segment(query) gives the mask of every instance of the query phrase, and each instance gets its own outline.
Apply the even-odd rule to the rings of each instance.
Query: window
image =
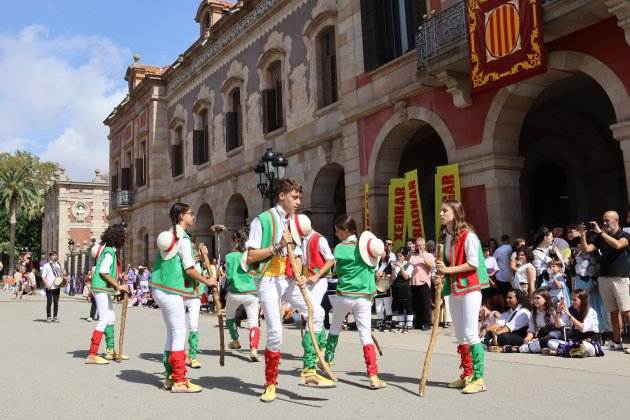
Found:
[[[193,131],[193,165],[199,165],[208,162],[209,158],[209,114],[207,109],[203,109],[198,115],[199,117],[199,128]]]
[[[320,107],[324,107],[338,101],[337,82],[336,59],[335,32],[333,27],[328,27],[320,34],[317,41],[318,55],[320,65],[319,72],[319,87],[318,98]]]
[[[267,69],[268,84],[269,88],[262,91],[263,109],[263,128],[265,133],[273,131],[283,126],[284,124],[283,114],[282,85],[282,81],[281,72],[282,66],[280,61],[274,61]]]
[[[146,142],[141,142],[139,146],[138,156],[135,160],[136,176],[136,186],[141,186],[146,185]]]
[[[372,70],[402,55],[415,47],[415,37],[416,29],[420,24],[421,18],[426,12],[426,5],[424,1],[410,0],[361,0],[361,14],[363,38],[364,67],[366,72]]]
[[[131,161],[132,157],[131,156],[131,152],[126,152],[126,167],[123,167],[121,171],[121,191],[128,191],[132,189],[132,174]]]
[[[178,127],[174,129],[173,136],[173,142],[171,146],[171,164],[172,176],[175,177],[183,173],[183,136],[182,127],[178,125]]]
[[[113,167],[113,174],[115,174],[111,176],[111,192],[114,193],[118,191],[119,183],[119,174],[118,176],[119,170],[119,166],[118,161],[115,161]]]
[[[240,88],[236,87],[230,93],[228,99],[230,103],[230,111],[226,113],[226,152],[232,150],[242,145],[242,112],[240,92]]]

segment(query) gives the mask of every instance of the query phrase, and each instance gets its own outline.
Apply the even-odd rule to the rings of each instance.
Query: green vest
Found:
[[[101,251],[98,257],[92,279],[92,289],[93,293],[106,293],[110,295],[116,295],[116,290],[100,275],[100,267],[106,255],[110,255],[114,258],[110,267],[109,274],[114,281],[117,281],[117,261],[115,248],[109,247],[104,247]]]
[[[200,285],[198,281],[195,280],[191,277],[184,271],[184,287],[187,293],[195,296],[193,297],[200,298],[201,296]],[[197,256],[197,252],[195,248],[191,246],[193,260],[196,260]],[[199,273],[202,273],[201,267],[197,262],[194,266],[195,270]],[[184,233],[183,238],[190,239],[187,233]]]
[[[350,242],[341,242],[335,247],[334,254],[336,262],[336,272],[338,277],[337,294],[341,296],[356,298],[362,297],[371,298],[376,294],[375,274],[376,268],[368,265],[363,261],[360,255],[358,245],[356,241]]]
[[[256,295],[257,291],[254,279],[242,269],[240,263],[243,253],[234,251],[225,256],[226,268],[226,280],[228,291],[234,294],[247,294]]]
[[[490,287],[489,278],[486,265],[485,264],[485,259],[481,245],[479,245],[478,258],[478,265],[475,271],[479,282],[478,289],[482,289]],[[454,275],[445,275],[442,292],[442,296],[448,296],[453,294],[453,290],[457,294],[461,294],[466,292],[466,290],[459,290],[455,281]],[[446,266],[450,266],[454,263],[450,261],[450,252],[445,251],[444,262]],[[460,280],[464,288],[468,283],[468,279],[465,277]]]
[[[163,259],[158,251],[154,264],[154,269],[151,280],[151,287],[170,294],[180,295],[186,298],[194,298],[199,296],[195,294],[194,288],[191,284],[190,280],[187,281],[187,277],[184,271],[182,261],[178,254],[176,254],[168,260]]]
[[[261,245],[261,249],[268,247],[279,242],[279,238],[276,238],[277,234],[278,225],[280,222],[278,214],[272,209],[268,209],[257,216],[261,224],[262,232]],[[259,277],[263,274],[271,262],[272,256],[248,266],[248,274]]]

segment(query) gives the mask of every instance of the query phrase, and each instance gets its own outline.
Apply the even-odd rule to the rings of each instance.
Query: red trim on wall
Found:
[[[394,114],[394,108],[392,107],[386,108],[358,121],[358,138],[359,148],[360,170],[360,175],[366,175],[368,172],[368,167],[370,158],[376,137],[385,123]]]
[[[356,76],[356,82],[355,80],[356,85],[356,89],[358,89],[364,86],[369,84],[373,81],[371,77],[367,74],[365,73],[359,74],[361,75]]]
[[[485,184],[484,185],[462,188],[461,189],[461,197],[466,213],[467,219],[473,226],[475,232],[483,243],[488,241],[489,235],[489,225],[487,205]]]

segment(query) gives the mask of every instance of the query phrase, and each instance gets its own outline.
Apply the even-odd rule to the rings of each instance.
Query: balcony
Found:
[[[121,191],[115,192],[111,194],[110,202],[110,206],[111,210],[120,210],[125,209],[133,205],[133,192],[128,190],[123,190]]]

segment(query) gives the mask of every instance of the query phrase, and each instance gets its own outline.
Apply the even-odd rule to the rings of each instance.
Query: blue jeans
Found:
[[[575,277],[575,288],[583,290],[589,294],[591,307],[597,312],[600,332],[612,330],[609,320],[608,314],[606,312],[600,295],[598,289],[593,286],[597,279],[596,277],[584,276],[578,276]]]

